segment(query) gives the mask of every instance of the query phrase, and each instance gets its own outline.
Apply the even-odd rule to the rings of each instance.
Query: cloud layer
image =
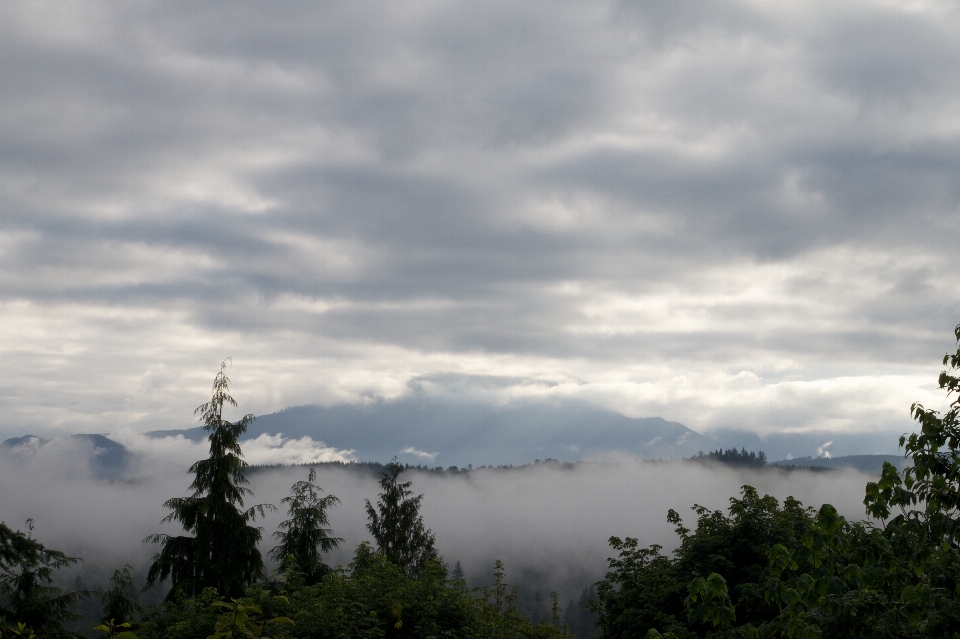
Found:
[[[0,21],[0,162],[1,430],[3,435],[187,427],[222,358],[233,355],[235,388],[242,412],[267,413],[294,404],[356,402],[407,394],[410,380],[446,374],[509,380],[488,392],[496,403],[533,394],[587,400],[632,416],[660,415],[697,429],[746,428],[762,433],[796,430],[905,430],[911,401],[936,405],[935,372],[960,314],[957,253],[960,156],[959,10],[946,2],[608,2],[331,2],[295,5],[5,2]]]

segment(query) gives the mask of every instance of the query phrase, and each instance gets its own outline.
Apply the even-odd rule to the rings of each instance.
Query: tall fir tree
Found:
[[[144,541],[162,545],[155,557],[147,576],[147,587],[170,578],[173,584],[168,599],[181,592],[194,597],[207,587],[213,587],[223,596],[236,597],[241,596],[247,586],[262,575],[264,566],[257,544],[261,539],[263,529],[250,525],[258,513],[262,517],[267,509],[275,509],[270,505],[258,505],[242,511],[245,497],[253,493],[245,486],[248,464],[243,460],[239,440],[255,417],[251,413],[234,423],[223,418],[224,404],[238,406],[229,393],[229,379],[225,374],[226,360],[214,380],[211,400],[194,409],[209,433],[210,453],[208,458],[194,463],[188,471],[195,476],[191,486],[192,496],[169,499],[163,506],[172,510],[163,522],[176,521],[194,536],[174,536],[158,534],[147,537]]]
[[[424,526],[419,510],[423,495],[414,496],[410,488],[412,482],[400,482],[398,478],[405,468],[394,459],[381,474],[379,482],[382,492],[375,508],[368,499],[366,505],[369,521],[367,527],[377,544],[378,550],[390,562],[414,574],[420,574],[430,560],[440,558],[434,546],[435,538],[432,532]]]
[[[281,504],[289,504],[288,514],[290,518],[282,522],[274,535],[280,543],[270,551],[270,557],[280,564],[280,572],[285,572],[287,559],[292,556],[298,569],[303,575],[306,585],[312,585],[320,581],[330,569],[322,560],[322,555],[338,547],[342,539],[333,537],[329,524],[327,510],[341,501],[333,495],[319,496],[321,489],[314,484],[316,477],[315,469],[311,468],[307,480],[296,482],[291,488],[292,495],[282,499]]]

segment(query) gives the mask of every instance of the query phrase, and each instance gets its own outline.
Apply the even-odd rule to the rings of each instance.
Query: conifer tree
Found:
[[[316,477],[315,469],[311,468],[307,480],[295,483],[291,488],[292,495],[282,499],[281,504],[289,504],[289,519],[282,522],[274,535],[281,543],[270,551],[270,557],[280,564],[280,572],[284,572],[287,558],[292,556],[298,568],[303,574],[306,585],[312,585],[320,581],[330,569],[322,560],[322,555],[338,547],[342,539],[332,536],[332,529],[326,527],[329,525],[327,510],[341,501],[333,495],[319,496],[320,488],[314,484]]]
[[[132,567],[128,564],[122,568],[115,570],[110,580],[109,589],[101,594],[101,618],[106,622],[112,622],[117,625],[134,622],[137,615],[141,612],[131,574]]]
[[[12,623],[22,623],[39,636],[54,634],[68,634],[63,625],[80,617],[70,610],[77,601],[87,596],[85,591],[65,592],[54,584],[53,574],[56,570],[78,564],[81,560],[58,551],[48,549],[32,538],[33,520],[29,518],[26,523],[27,533],[15,531],[0,523],[0,618]]]
[[[169,499],[164,506],[172,510],[163,522],[178,521],[192,536],[151,535],[143,541],[161,544],[147,575],[147,587],[169,578],[173,584],[168,599],[181,591],[193,597],[208,587],[214,588],[223,596],[236,597],[242,595],[247,586],[262,575],[264,566],[257,544],[262,537],[262,529],[249,525],[258,515],[263,516],[265,509],[274,509],[269,505],[258,505],[243,511],[244,497],[253,494],[245,485],[248,481],[245,475],[248,465],[243,459],[239,439],[254,419],[251,413],[234,423],[223,418],[223,408],[226,403],[236,407],[236,402],[228,393],[230,380],[225,374],[226,360],[214,380],[211,400],[194,409],[209,433],[210,453],[208,458],[194,463],[188,471],[194,475],[192,496]]]
[[[419,574],[430,560],[439,558],[434,546],[435,538],[432,532],[424,526],[419,510],[423,495],[412,497],[411,482],[400,483],[397,479],[405,468],[394,459],[381,474],[379,482],[382,491],[376,508],[366,499],[366,506],[369,522],[367,526],[376,541],[378,550],[388,561],[415,574]]]
[[[58,555],[63,555],[58,551],[47,550],[40,542],[35,540],[28,534],[13,530],[3,522],[0,522],[0,572],[9,572],[12,567],[24,561],[51,559]],[[32,520],[28,520],[28,528],[30,527]]]

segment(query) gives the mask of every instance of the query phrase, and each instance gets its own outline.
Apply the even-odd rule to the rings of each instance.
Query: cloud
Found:
[[[356,461],[353,450],[338,450],[308,436],[289,438],[279,434],[261,434],[254,438],[244,441],[243,448],[244,459],[252,466],[275,465],[297,465],[330,462],[345,462]],[[181,435],[164,437],[150,437],[129,430],[115,433],[109,436],[141,457],[139,472],[148,473],[187,469],[194,461],[208,457],[210,444],[205,440],[193,441]]]
[[[433,461],[439,453],[431,453],[409,446],[400,451],[401,454],[406,455],[412,455],[422,460],[429,461]]]
[[[438,374],[524,381],[478,390],[500,404],[520,395],[576,396],[637,416],[661,415],[703,430],[741,425],[757,432],[835,428],[905,430],[912,401],[930,402],[939,361],[960,312],[956,250],[942,239],[959,235],[957,124],[960,15],[948,5],[844,2],[565,2],[325,3],[224,13],[217,4],[173,8],[157,3],[64,9],[53,2],[4,2],[0,32],[9,61],[2,70],[0,273],[4,371],[0,429],[6,436],[188,427],[220,360],[232,354],[240,409],[262,415],[298,403],[362,403],[411,393],[411,379],[431,385]]]

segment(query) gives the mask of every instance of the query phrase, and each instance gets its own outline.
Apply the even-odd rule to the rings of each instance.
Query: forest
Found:
[[[166,500],[167,521],[182,528],[182,535],[154,534],[143,540],[157,549],[147,575],[147,588],[164,592],[162,603],[143,607],[128,565],[119,567],[101,591],[65,588],[56,573],[83,561],[35,540],[30,520],[22,531],[0,522],[0,639],[84,636],[118,639],[402,638],[699,637],[960,637],[960,324],[955,328],[956,352],[945,354],[938,382],[950,402],[943,414],[915,403],[909,410],[918,427],[898,442],[911,464],[901,470],[886,462],[880,477],[864,486],[865,521],[849,521],[830,503],[815,509],[789,497],[781,501],[746,484],[725,511],[693,505],[696,521],[687,526],[676,509],[666,515],[678,538],[677,550],[666,554],[660,545],[643,546],[635,537],[611,537],[606,575],[566,606],[551,592],[549,618],[533,621],[520,611],[518,589],[508,584],[504,563],[496,561],[487,586],[468,588],[461,564],[448,565],[436,548],[436,537],[421,518],[422,499],[403,475],[409,469],[393,460],[379,472],[379,498],[364,503],[372,542],[358,545],[348,566],[329,566],[326,555],[345,542],[330,527],[328,512],[339,500],[318,487],[314,470],[292,485],[279,507],[286,517],[273,536],[276,544],[267,555],[279,568],[268,577],[259,547],[263,532],[256,522],[275,506],[246,503],[252,498],[240,441],[253,415],[231,422],[223,417],[224,406],[235,406],[223,366],[216,376],[211,399],[196,409],[208,434],[210,456],[191,465],[191,495]],[[702,455],[698,462],[756,466],[765,464],[764,456],[733,449]],[[98,604],[98,626],[77,631],[78,605]]]

